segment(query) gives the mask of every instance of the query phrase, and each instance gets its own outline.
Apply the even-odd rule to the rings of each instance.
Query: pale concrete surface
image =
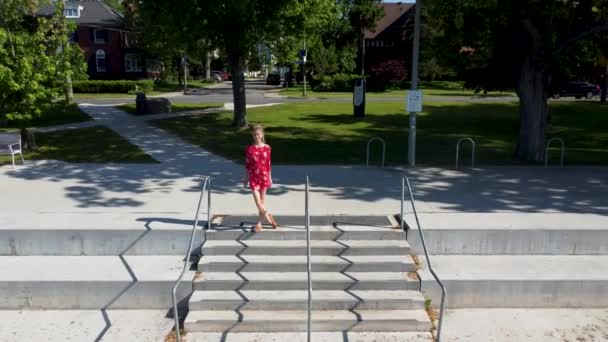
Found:
[[[456,255],[452,256],[435,255],[430,258],[434,270],[448,290],[446,306],[451,308],[608,308],[608,255],[583,256],[494,256],[490,255],[476,256]],[[440,304],[441,294],[439,287],[429,271],[424,257],[419,257],[422,269],[419,273],[422,280],[422,289],[425,296],[432,299],[432,305],[437,308]]]
[[[167,318],[167,310],[107,310],[105,319],[101,310],[55,310],[27,311],[19,310],[17,311],[0,311],[0,340],[4,342],[45,341],[55,341],[59,342],[70,341],[97,341],[120,342],[124,341],[153,342],[163,341],[166,336],[173,326],[174,322],[172,318]]]
[[[433,341],[432,337],[430,333],[405,333],[401,332],[397,333],[383,332],[385,333],[369,332],[328,333],[317,333],[313,332],[311,338],[315,342],[422,342],[424,341],[428,342]],[[295,342],[307,342],[307,333],[230,333],[225,336],[219,333],[188,333],[186,342],[280,342],[284,341]]]
[[[158,309],[171,307],[171,290],[183,267],[183,256],[176,256],[4,256],[0,257],[0,308],[5,309],[38,308],[67,309],[100,309],[104,308],[121,309]],[[184,276],[184,280],[177,289],[177,298],[180,302],[191,294],[194,271],[187,271]]]
[[[442,341],[455,342],[526,342],[530,341],[539,342],[592,342],[608,341],[608,310],[604,309],[470,309],[459,309],[457,310],[448,310],[444,317]]]

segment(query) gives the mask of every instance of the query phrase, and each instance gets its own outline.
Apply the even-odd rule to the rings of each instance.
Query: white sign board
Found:
[[[418,90],[412,91],[411,89],[408,93],[407,106],[406,111],[409,112],[421,112],[422,110],[422,91]]]

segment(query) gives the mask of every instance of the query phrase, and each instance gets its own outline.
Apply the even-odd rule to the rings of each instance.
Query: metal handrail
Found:
[[[422,231],[422,227],[421,227],[415,206],[414,200],[413,193],[409,180],[408,176],[402,176],[402,202],[404,201],[405,183],[407,183],[408,190],[410,195],[410,199],[413,211],[418,228],[419,233],[428,266],[429,270],[439,285],[441,289],[442,293],[440,311],[440,315],[438,325],[436,340],[438,342],[440,342],[442,324],[443,322],[443,316],[445,304],[446,293],[446,289],[442,282],[436,274],[431,265],[430,259]],[[403,227],[404,218],[403,213],[401,218],[402,224],[401,226]],[[403,202],[402,205],[403,208]]]
[[[307,342],[311,342],[311,330],[312,308],[312,290],[311,267],[311,255],[310,232],[310,226],[309,203],[309,178],[310,177],[306,176],[305,195],[305,218],[307,245],[307,263],[308,285],[308,294],[307,333]]]
[[[547,141],[545,151],[545,167],[548,167],[549,157],[549,148],[552,142],[556,141],[560,142],[561,147],[560,158],[560,167],[563,167],[564,162],[565,150],[565,144],[562,138],[552,138]]]
[[[472,154],[471,161],[471,168],[474,168],[475,160],[475,146],[476,146],[475,142],[472,138],[468,137],[464,137],[464,138],[459,139],[456,145],[456,169],[458,169],[459,165],[459,147],[462,141],[470,141],[472,145],[472,149],[471,154]]]
[[[204,193],[207,191],[207,187],[210,182],[210,177],[206,176],[203,183],[200,195],[193,226],[190,238],[189,246],[186,255],[186,259],[182,271],[173,288],[172,289],[173,312],[175,323],[176,337],[176,341],[180,342],[180,337],[179,318],[177,306],[176,292],[179,285],[188,267],[190,262],[190,258],[196,233],[196,229],[198,225],[200,208],[202,203]],[[208,216],[207,218],[208,222],[207,227],[210,228],[211,217],[210,216],[210,192],[208,192]]]
[[[382,156],[381,167],[384,168],[385,160],[386,145],[385,140],[380,137],[373,137],[368,140],[367,144],[366,157],[366,167],[369,167],[369,158],[370,144],[374,141],[380,141],[382,144]]]

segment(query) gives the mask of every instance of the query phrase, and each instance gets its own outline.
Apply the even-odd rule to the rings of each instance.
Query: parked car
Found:
[[[584,97],[590,100],[593,96],[597,96],[600,94],[601,90],[600,86],[588,82],[580,81],[572,81],[561,85],[553,89],[551,96],[555,99],[562,97],[574,97],[578,99]]]
[[[216,72],[211,72],[210,75],[211,79],[217,82],[222,82],[223,79],[222,78],[220,74]]]
[[[270,74],[267,76],[266,83],[268,85],[280,85],[281,83],[281,78],[279,74]]]
[[[225,71],[219,70],[212,70],[211,72],[212,74],[216,74],[220,76],[222,80],[223,81],[230,80],[231,78],[231,74]]]

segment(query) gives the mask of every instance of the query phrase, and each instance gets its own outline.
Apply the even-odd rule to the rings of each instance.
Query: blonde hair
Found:
[[[264,144],[265,142],[264,133],[264,129],[262,125],[258,124],[256,124],[251,126],[251,133],[252,135],[256,133],[254,132],[260,132],[261,134],[261,140]]]

